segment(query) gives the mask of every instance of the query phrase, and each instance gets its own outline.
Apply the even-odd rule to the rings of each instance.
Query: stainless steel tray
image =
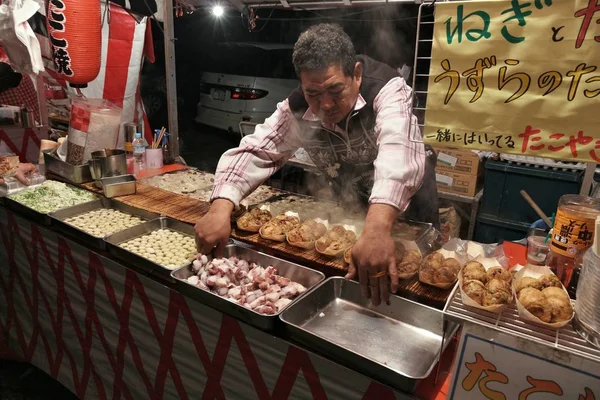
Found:
[[[105,239],[109,253],[122,260],[132,265],[143,272],[168,282],[175,282],[171,275],[172,270],[166,268],[145,258],[120,247],[119,244],[124,242],[152,232],[159,229],[168,229],[194,237],[194,227],[179,221],[165,217],[161,217],[127,229],[123,231],[107,236]]]
[[[202,303],[234,317],[239,320],[266,331],[271,331],[275,329],[275,325],[279,322],[279,316],[283,310],[273,315],[264,315],[227,300],[213,293],[188,284],[185,280],[194,274],[190,265],[173,271],[172,276],[176,281],[176,287],[181,293],[197,300]],[[324,280],[324,275],[320,272],[292,263],[283,260],[240,245],[232,244],[225,247],[224,257],[235,256],[242,259],[259,264],[265,267],[270,265],[278,269],[279,275],[301,284],[309,290]],[[305,293],[292,301],[286,309],[303,297]]]
[[[286,309],[281,315],[281,319],[286,325],[286,330],[289,337],[359,372],[396,389],[413,394],[420,379],[426,378],[432,371],[450,338],[458,328],[458,324],[450,323],[444,329],[443,312],[396,296],[391,296],[389,305],[372,306],[368,300],[362,297],[359,284],[339,277],[332,277],[323,282],[300,300]]]
[[[31,188],[35,188],[42,184],[46,180],[45,176],[41,175],[35,175],[29,178],[31,184],[28,186],[22,184],[15,178],[5,178],[5,182],[2,184],[0,184],[0,204],[4,204],[4,198],[12,194]]]
[[[90,171],[89,164],[87,164],[76,166],[69,164],[59,159],[56,155],[56,148],[49,151],[43,151],[46,172],[50,172],[63,178],[73,183],[78,184],[85,183],[93,181]]]
[[[52,224],[52,219],[49,213],[42,213],[35,210],[19,202],[14,200],[7,196],[4,200],[5,205],[11,210],[31,220],[40,224],[48,226]],[[33,189],[37,186],[30,186],[21,190],[22,191],[30,189]],[[89,202],[82,203],[79,205],[83,205],[91,202],[95,202],[97,200],[93,200]],[[65,207],[55,211],[56,212],[70,207]]]
[[[103,237],[96,237],[87,232],[65,222],[66,219],[96,210],[101,209],[114,209],[143,219],[149,221],[160,217],[160,215],[133,207],[110,199],[102,198],[101,199],[67,208],[51,213],[52,225],[55,225],[60,232],[65,234],[76,240],[85,244],[95,249],[102,250],[106,250],[106,242]]]

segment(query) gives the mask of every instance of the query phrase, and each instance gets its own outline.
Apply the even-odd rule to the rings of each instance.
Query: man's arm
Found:
[[[376,115],[375,135],[377,135],[378,155],[375,161],[375,180],[370,199],[370,205],[387,204],[402,212],[407,208],[411,198],[421,185],[424,176],[426,155],[423,143],[413,142],[409,139],[420,140],[421,136],[417,119],[412,112],[412,90],[402,78],[394,78],[383,87],[374,101],[374,108]]]
[[[300,137],[299,126],[291,112],[287,100],[278,104],[277,109],[263,124],[257,125],[254,133],[243,138],[239,147],[229,150],[222,155],[217,168],[215,182],[211,198],[216,199],[220,198],[230,200],[236,207],[241,200],[254,190],[281,167],[295,152],[300,146]]]

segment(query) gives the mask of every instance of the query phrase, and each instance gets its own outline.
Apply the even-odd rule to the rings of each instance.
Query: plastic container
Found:
[[[136,173],[145,169],[144,161],[146,149],[146,146],[142,137],[142,133],[136,133],[134,139],[132,143],[133,149],[133,155],[135,160],[134,169]]]
[[[572,282],[572,276],[582,263],[583,254],[592,246],[594,237],[596,217],[600,216],[600,199],[591,197],[571,194],[562,196],[559,201],[552,233],[552,241],[550,245],[550,251],[547,261],[548,265],[568,289],[573,290],[572,285],[578,282]]]
[[[547,256],[549,251],[549,241],[547,242],[545,237],[537,236],[527,236],[527,260],[528,264],[535,265],[544,266],[546,261]]]
[[[520,190],[525,189],[532,195],[533,199],[548,216],[555,212],[560,198],[563,194],[578,193],[580,188],[582,177],[582,171],[560,171],[528,166],[522,166],[496,161],[488,160],[485,165],[486,170],[483,196],[479,212],[488,216],[500,219],[521,222],[532,223],[540,218],[520,194]]]

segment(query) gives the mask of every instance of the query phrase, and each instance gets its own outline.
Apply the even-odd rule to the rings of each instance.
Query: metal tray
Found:
[[[7,196],[4,200],[5,205],[11,210],[31,220],[40,224],[48,226],[52,224],[52,219],[49,213],[42,213],[35,210],[21,203],[14,200]],[[33,189],[39,185],[34,186],[30,186],[19,191],[16,191],[15,193],[26,190]],[[88,202],[78,204],[83,205],[88,203],[97,201],[96,199]],[[70,207],[64,207],[52,212],[56,212]]]
[[[124,175],[112,177],[102,178],[100,180],[104,195],[108,198],[112,198],[127,195],[131,195],[136,193],[136,180],[135,175]]]
[[[10,195],[21,191],[26,189],[35,188],[42,184],[46,179],[44,175],[35,175],[29,178],[31,184],[28,186],[22,184],[15,178],[5,178],[5,182],[2,184],[0,184],[0,204],[5,204],[4,198]]]
[[[420,379],[429,376],[454,332],[459,328],[457,323],[447,323],[445,328],[442,312],[397,296],[391,296],[389,305],[372,306],[368,300],[362,297],[359,284],[339,277],[332,277],[323,282],[300,300],[286,309],[281,315],[281,319],[286,325],[286,331],[289,337],[361,373],[396,389],[413,394]]]
[[[176,281],[176,287],[182,293],[220,311],[265,331],[271,331],[275,329],[275,324],[279,323],[279,314],[303,297],[305,293],[296,298],[283,310],[273,315],[264,315],[227,300],[213,293],[188,284],[185,280],[194,274],[190,265],[173,271],[172,276]],[[242,259],[259,264],[265,267],[270,265],[278,269],[279,275],[301,284],[309,290],[324,280],[324,274],[296,264],[288,262],[283,260],[240,245],[231,244],[225,247],[224,257],[235,256]]]
[[[89,164],[87,164],[76,166],[66,163],[56,156],[56,149],[52,149],[51,151],[43,151],[46,172],[50,172],[76,184],[80,184],[94,181],[93,180],[90,171]]]
[[[114,209],[143,219],[149,221],[160,217],[160,215],[133,207],[110,199],[102,198],[101,199],[67,208],[54,212],[49,214],[52,220],[52,225],[55,225],[59,231],[92,248],[104,251],[106,248],[106,242],[103,237],[97,237],[68,223],[64,222],[66,219],[100,209]]]
[[[129,263],[141,271],[148,274],[156,277],[167,282],[175,282],[171,275],[172,270],[166,268],[145,258],[120,247],[119,244],[124,242],[150,233],[159,229],[169,229],[190,236],[195,237],[194,226],[166,217],[161,217],[152,220],[105,237],[108,252],[123,261]]]

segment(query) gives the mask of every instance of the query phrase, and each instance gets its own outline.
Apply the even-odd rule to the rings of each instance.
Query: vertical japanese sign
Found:
[[[588,162],[600,162],[600,0],[492,0],[486,1],[448,2],[436,3],[434,35],[425,121],[424,139],[427,143],[441,145]]]
[[[558,400],[593,400],[600,399],[600,366],[591,362],[566,358],[561,361],[577,364],[577,367],[556,363],[522,351],[518,351],[502,344],[485,340],[467,333],[461,342],[462,344],[453,378],[453,382],[449,400],[491,399],[498,400],[535,400],[539,399]]]

